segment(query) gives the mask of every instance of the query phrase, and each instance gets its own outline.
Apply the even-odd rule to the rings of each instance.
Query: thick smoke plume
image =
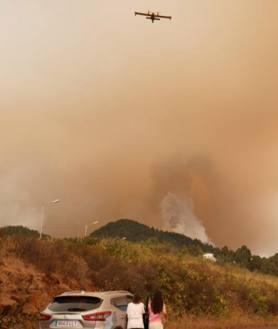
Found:
[[[41,206],[46,203],[45,216],[45,231],[56,236],[82,235],[86,224],[98,219],[100,225],[117,218],[132,218],[160,228],[164,226],[165,212],[176,211],[179,223],[171,226],[174,230],[182,228],[186,234],[197,235],[205,241],[207,237],[217,245],[236,248],[246,243],[254,252],[268,255],[277,252],[278,230],[278,146],[278,96],[277,92],[278,74],[277,60],[278,52],[278,1],[194,1],[156,1],[155,10],[171,14],[175,18],[172,23],[147,24],[146,20],[134,20],[133,9],[144,10],[150,6],[147,0],[122,1],[104,6],[102,1],[48,1],[29,0],[16,2],[2,1],[0,25],[1,50],[0,147],[0,225],[23,224],[39,227],[41,219]],[[62,200],[54,207],[48,202],[57,198]],[[161,216],[161,201],[164,209]]]
[[[201,240],[201,241],[206,243],[210,241],[209,240],[204,227],[201,222],[194,213],[193,204],[192,200],[188,199],[183,200],[179,198],[173,193],[168,193],[163,199],[161,203],[161,211],[163,222],[163,229],[167,231],[172,231],[178,233],[183,234],[192,238]]]

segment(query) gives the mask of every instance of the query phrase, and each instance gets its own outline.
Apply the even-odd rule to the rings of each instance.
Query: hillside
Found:
[[[40,234],[39,233],[38,231],[22,226],[6,226],[4,227],[0,227],[0,237],[3,236],[3,237],[8,236],[14,236],[12,235],[18,236],[31,237],[38,238]]]
[[[159,288],[163,293],[171,316],[168,328],[186,328],[181,325],[184,321],[193,325],[187,328],[205,329],[203,328],[238,328],[242,325],[278,324],[278,278],[274,276],[253,273],[232,264],[215,264],[207,262],[200,257],[190,255],[186,248],[178,248],[166,242],[160,242],[156,239],[135,242],[116,238],[59,239],[47,238],[40,240],[36,237],[17,235],[1,235],[0,240],[0,329],[26,329],[37,328],[37,315],[53,296],[64,291],[75,290],[114,290],[123,289],[138,293],[145,298]],[[200,323],[199,327],[192,323]],[[211,324],[206,327],[205,323]]]
[[[252,255],[251,251],[245,246],[243,246],[234,251],[226,247],[220,248],[215,247],[212,245],[204,243],[196,239],[192,239],[184,235],[172,232],[168,232],[156,229],[135,221],[127,219],[122,219],[112,222],[91,233],[90,238],[116,238],[121,239],[123,238],[135,242],[141,242],[149,240],[155,240],[161,243],[166,243],[178,249],[185,249],[190,254],[196,256],[206,252],[214,253],[217,258],[219,263],[229,263],[233,264],[235,263],[242,267],[246,268],[251,271],[257,271],[278,276],[278,254],[268,258],[255,255]]]
[[[204,244],[200,241],[196,239],[192,239],[184,235],[172,232],[168,232],[153,228],[133,220],[125,219],[121,219],[114,222],[109,223],[97,230],[90,234],[91,237],[104,238],[125,238],[130,241],[136,242],[140,242],[152,239],[156,240],[162,243],[168,243],[172,245],[180,248],[185,247],[191,248],[191,252],[201,252],[199,251],[209,252],[214,250],[213,246],[208,244]]]

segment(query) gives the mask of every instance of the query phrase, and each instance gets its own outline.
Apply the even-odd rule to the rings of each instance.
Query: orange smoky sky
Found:
[[[0,145],[2,153],[0,160],[0,225],[21,224],[39,229],[41,218],[41,205],[57,198],[62,199],[58,205],[46,204],[44,230],[58,236],[83,234],[85,224],[97,219],[102,224],[118,218],[131,218],[158,227],[164,227],[170,212],[175,211],[175,218],[186,234],[198,222],[196,229],[201,228],[209,240],[220,246],[227,245],[235,249],[245,243],[256,253],[268,256],[277,252],[278,230],[278,95],[277,91],[278,79],[278,2],[274,0],[210,0],[196,1],[136,0],[132,1],[70,0],[1,0],[0,5],[0,91]],[[142,11],[153,10],[173,17],[173,21],[150,22],[133,14],[134,10]]]

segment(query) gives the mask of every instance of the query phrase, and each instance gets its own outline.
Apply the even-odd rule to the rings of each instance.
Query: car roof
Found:
[[[80,290],[82,291],[71,291],[65,292],[55,297],[66,296],[81,296],[96,297],[103,298],[107,296],[118,295],[126,294],[131,295],[133,295],[128,291],[121,290],[117,291],[110,291],[98,292],[100,291],[94,292],[86,291]]]

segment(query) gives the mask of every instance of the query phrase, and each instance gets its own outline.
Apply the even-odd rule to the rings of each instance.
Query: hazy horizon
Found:
[[[62,199],[58,205],[46,205],[45,231],[57,235],[83,235],[85,223],[97,220],[103,224],[113,219],[124,218],[134,219],[153,226],[175,230],[223,246],[237,248],[244,244],[260,255],[271,255],[278,252],[278,113],[277,108],[278,2],[273,0],[219,0],[189,1],[143,0],[95,1],[55,0],[0,0],[1,74],[0,78],[1,96],[0,144],[2,151],[0,163],[0,226],[21,224],[39,228],[41,217],[41,206],[57,198]],[[134,10],[143,11],[151,10],[174,16],[172,21],[151,22],[134,15]]]

